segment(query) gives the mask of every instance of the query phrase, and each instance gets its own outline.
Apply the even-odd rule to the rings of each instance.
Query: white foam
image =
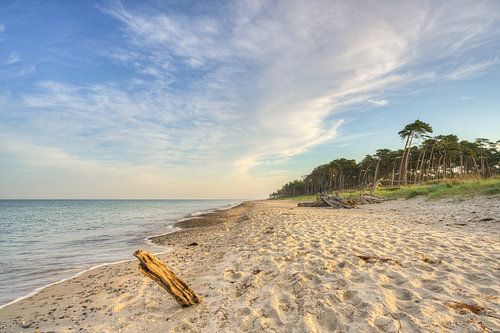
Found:
[[[98,268],[105,266],[109,266],[132,261],[137,260],[134,258],[130,259],[127,259],[114,262],[101,263],[79,272],[71,276],[43,286],[35,289],[31,292],[23,296],[21,296],[5,304],[0,305],[0,309],[6,307],[22,300],[33,296],[37,294],[43,290],[47,288],[58,284],[78,277],[85,273]],[[149,239],[155,237],[162,236],[173,233],[180,229],[172,226],[172,230],[171,231],[154,236],[147,237],[145,240],[148,244],[152,244],[156,247],[163,247],[159,245],[154,243]],[[210,210],[206,212],[213,212],[219,210],[226,210],[234,207],[242,203],[241,202],[235,203],[237,204],[227,205],[230,207],[222,206],[224,207],[210,209]],[[159,255],[167,253],[173,249],[166,247],[165,251],[154,253],[155,255]],[[193,217],[185,217],[178,220],[178,222],[186,220],[193,219]],[[199,215],[204,214],[200,212],[196,212],[193,214],[200,213]]]
[[[75,274],[71,276],[46,285],[41,287],[37,288],[28,294],[17,298],[5,304],[0,305],[0,309],[35,295],[47,288],[58,284],[78,277],[85,273],[98,268],[105,266],[110,266],[122,263],[137,260],[134,258],[132,259],[128,259],[112,262],[102,263],[91,267]],[[155,252],[154,255],[161,255],[167,253],[173,249],[168,247],[165,251],[159,252]]]

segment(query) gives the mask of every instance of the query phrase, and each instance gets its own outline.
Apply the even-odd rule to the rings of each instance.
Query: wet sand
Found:
[[[498,198],[477,198],[464,201],[443,200],[430,202],[422,199],[395,201],[348,210],[296,207],[296,202],[282,201],[249,202],[229,210],[208,214],[201,218],[180,222],[181,230],[169,235],[154,237],[153,241],[168,246],[172,250],[159,256],[203,298],[203,303],[190,308],[182,308],[162,289],[138,272],[137,260],[100,267],[69,280],[49,287],[35,295],[8,306],[0,310],[0,332],[63,332],[68,331],[113,332],[335,332],[492,332],[500,330],[499,310],[500,272],[500,202]]]

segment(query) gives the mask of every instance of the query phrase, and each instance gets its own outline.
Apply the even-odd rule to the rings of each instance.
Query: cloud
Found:
[[[478,98],[474,96],[462,96],[458,99],[462,101],[468,100],[472,100]]]
[[[213,5],[199,5],[189,11],[170,7],[127,6],[115,1],[101,10],[120,24],[123,41],[118,48],[108,44],[96,52],[116,64],[133,70],[136,76],[128,81],[113,79],[82,85],[51,81],[40,81],[33,92],[24,94],[16,106],[18,110],[9,120],[16,127],[2,128],[10,133],[35,138],[42,144],[60,149],[70,156],[101,163],[112,161],[130,166],[146,165],[157,170],[185,170],[189,173],[247,176],[261,166],[277,165],[313,147],[337,137],[343,122],[343,114],[354,107],[386,106],[399,89],[426,82],[464,78],[497,64],[477,54],[498,36],[498,6],[496,1],[417,2],[361,1],[355,7],[351,2],[324,0],[306,1],[292,0],[287,1],[239,1]]]
[[[262,197],[261,188],[271,183],[278,184],[286,180],[286,175],[275,173],[260,179],[245,177],[234,178],[229,175],[221,179],[212,178],[190,172],[190,178],[183,178],[171,170],[149,166],[138,166],[131,163],[110,161],[101,162],[82,158],[78,156],[69,154],[59,148],[19,141],[5,135],[0,135],[1,142],[11,142],[11,144],[0,146],[0,155],[2,159],[0,178],[2,185],[0,192],[0,198],[119,198],[221,198],[258,198]],[[16,167],[12,170],[8,169],[10,161],[15,161]],[[245,187],[245,196],[242,197],[241,186]]]
[[[0,64],[0,73],[2,79],[11,79],[9,80],[25,77],[33,73],[36,69],[36,64],[23,64],[19,53],[15,52],[10,52],[8,56],[4,58],[4,60]]]
[[[382,100],[368,100],[368,102],[375,105],[376,106],[385,106],[389,104],[389,101],[384,99],[380,99]]]
[[[6,32],[5,31],[5,25],[4,24],[0,24],[0,33]]]
[[[195,164],[201,164],[214,157],[208,147],[220,138],[224,117],[218,113],[226,106],[221,102],[202,101],[189,96],[181,100],[171,92],[149,89],[136,92],[121,90],[118,86],[108,85],[77,86],[50,81],[40,82],[38,89],[39,93],[25,96],[21,103],[22,107],[29,110],[46,110],[38,115],[30,115],[30,120],[33,124],[30,130],[40,132],[43,137],[50,137],[50,133],[58,133],[72,139],[66,142],[71,145],[76,154],[87,156],[93,154],[106,158],[126,160],[132,159],[138,164],[151,164],[161,166],[166,166],[178,161]]]
[[[459,80],[468,78],[482,74],[490,67],[498,63],[498,59],[496,57],[495,59],[489,60],[483,62],[466,64],[452,70],[446,77],[451,80]]]
[[[15,53],[16,52],[11,52],[8,57],[6,61],[3,63],[6,65],[12,65],[19,62],[21,60],[19,54]]]
[[[241,145],[241,151],[248,152],[242,156],[229,156],[241,170],[247,171],[269,159],[293,156],[334,137],[338,123],[326,120],[352,105],[388,105],[388,100],[382,97],[387,91],[420,81],[450,78],[485,67],[479,64],[472,64],[470,68],[454,69],[457,73],[447,74],[438,66],[428,65],[447,57],[453,59],[453,52],[465,52],[491,37],[489,28],[497,14],[491,8],[494,2],[483,2],[470,11],[471,1],[462,1],[450,6],[428,2],[416,3],[364,3],[362,12],[341,1],[291,1],[284,3],[264,2],[240,2],[194,17],[181,13],[159,13],[130,10],[116,2],[105,11],[123,23],[130,40],[141,50],[149,50],[158,57],[144,66],[159,69],[159,64],[168,63],[174,74],[174,81],[180,80],[175,71],[187,66],[194,72],[201,70],[213,73],[230,73],[217,81],[221,92],[220,99],[231,100],[233,107],[229,112],[234,118],[248,126],[232,123],[237,136],[230,140]],[[212,76],[203,76],[195,85],[201,91],[208,85],[214,85]],[[216,19],[224,11],[224,20]]]

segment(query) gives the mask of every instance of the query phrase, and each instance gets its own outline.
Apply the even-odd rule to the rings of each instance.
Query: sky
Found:
[[[0,1],[0,198],[264,198],[285,182],[305,175],[318,165],[340,157],[360,159],[380,148],[400,148],[402,143],[396,132],[417,118],[432,124],[435,134],[455,133],[462,139],[486,138],[500,140],[500,0],[416,1],[369,0],[197,1]]]

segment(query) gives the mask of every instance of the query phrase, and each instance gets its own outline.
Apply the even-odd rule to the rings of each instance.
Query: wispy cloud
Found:
[[[11,52],[8,57],[6,61],[3,63],[6,65],[12,65],[19,62],[20,61],[20,57],[19,54],[15,53],[16,52]]]
[[[116,64],[135,70],[135,78],[125,81],[109,79],[92,84],[78,85],[52,81],[40,81],[34,92],[24,95],[18,106],[23,110],[38,110],[22,119],[21,131],[36,132],[47,146],[59,146],[70,155],[87,159],[121,161],[126,160],[133,164],[167,168],[183,165],[192,169],[217,170],[222,174],[245,175],[262,165],[276,164],[336,137],[343,122],[343,112],[354,106],[371,108],[389,105],[389,94],[417,83],[464,78],[481,73],[497,61],[469,55],[499,35],[494,28],[499,13],[496,1],[417,2],[363,1],[356,6],[344,1],[319,0],[309,1],[292,0],[288,1],[243,1],[204,6],[197,15],[168,8],[128,7],[117,0],[100,9],[121,24],[124,43],[116,47],[109,45],[96,51]]]
[[[218,97],[231,100],[234,107],[229,110],[233,117],[247,124],[231,141],[239,143],[247,154],[234,157],[236,165],[246,170],[269,158],[299,154],[310,147],[334,137],[338,123],[329,124],[324,120],[347,105],[367,103],[379,106],[387,105],[388,101],[382,97],[384,91],[420,80],[447,76],[431,66],[419,68],[420,64],[430,63],[459,50],[465,53],[471,45],[489,37],[487,28],[496,15],[489,10],[491,3],[485,2],[474,7],[473,13],[465,9],[471,4],[465,1],[453,7],[420,3],[380,4],[366,3],[363,11],[357,11],[342,2],[316,1],[312,4],[301,1],[293,1],[285,3],[263,2],[240,2],[225,8],[226,18],[223,22],[214,15],[191,17],[175,14],[134,12],[116,3],[105,10],[123,23],[129,36],[138,49],[149,50],[158,57],[147,63],[157,71],[165,62],[172,66],[190,66],[194,71],[200,67],[213,73],[223,72],[230,68],[235,75],[230,74],[217,82],[227,92]],[[452,77],[484,67],[473,63],[470,68],[458,70]],[[200,90],[213,83],[204,76],[196,84]],[[253,133],[250,138],[242,133]],[[232,127],[242,127],[237,122]],[[155,53],[161,50],[165,56]]]
[[[384,99],[379,100],[371,99],[372,100],[368,100],[368,102],[377,106],[385,106],[389,104],[389,101]]]
[[[180,168],[176,170],[168,169],[147,165],[137,165],[133,163],[110,161],[98,161],[67,153],[64,149],[21,141],[17,138],[0,134],[0,141],[12,143],[0,146],[0,153],[2,157],[2,164],[0,168],[1,172],[9,171],[8,177],[2,177],[2,189],[0,197],[33,198],[176,198],[242,198],[241,186],[245,187],[245,198],[257,198],[262,196],[262,187],[268,185],[269,181],[277,184],[286,180],[286,175],[279,173],[273,173],[262,179],[244,176],[236,179],[230,175],[220,178],[207,177],[205,173],[190,172],[189,177],[183,177],[185,171]],[[13,159],[17,165],[22,162],[22,168],[17,168],[13,171],[8,169],[8,164]]]
[[[5,25],[4,24],[0,24],[0,33],[5,32]]]
[[[493,65],[498,63],[498,59],[496,57],[495,59],[489,60],[483,62],[466,64],[452,70],[446,77],[451,80],[459,80],[483,74],[487,69]]]
[[[10,52],[7,56],[3,57],[0,56],[0,73],[0,79],[15,79],[24,77],[29,75],[36,71],[36,65],[34,64],[23,63],[20,55],[16,52]]]

